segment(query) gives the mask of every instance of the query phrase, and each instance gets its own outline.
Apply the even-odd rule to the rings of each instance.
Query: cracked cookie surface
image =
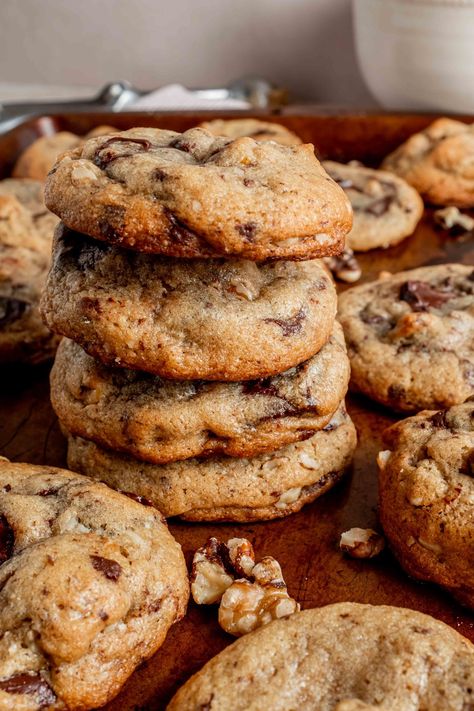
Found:
[[[68,460],[70,468],[100,479],[113,487],[134,492],[149,499],[168,517],[177,516],[192,521],[209,520],[247,521],[278,518],[297,511],[332,487],[342,476],[351,461],[356,444],[356,431],[342,404],[327,426],[306,440],[291,444],[274,452],[262,454],[249,459],[226,457],[192,459],[161,465],[150,464],[106,449],[79,437],[69,437]]]
[[[241,710],[254,711],[264,708],[280,711],[301,708],[323,711],[368,711],[373,708],[388,711],[419,711],[423,709],[453,711],[472,708],[472,692],[474,681],[474,646],[451,627],[429,616],[409,609],[344,602],[299,612],[269,624],[235,642],[212,659],[180,689],[167,707],[167,711],[195,711],[202,708],[211,711]]]
[[[379,505],[380,519],[391,546],[403,567],[414,577],[437,583],[448,589],[462,603],[474,609],[474,577],[470,563],[474,548],[474,532],[472,524],[474,512],[474,402],[470,402],[440,411],[424,411],[385,430],[383,439],[386,450],[379,455]]]
[[[43,323],[39,313],[39,299],[49,269],[52,229],[51,218],[56,221],[55,216],[49,215],[41,201],[41,186],[34,181],[0,180],[0,363],[38,363],[51,357],[56,349],[58,339]]]
[[[398,411],[413,411],[446,407],[461,403],[474,393],[474,267],[457,264],[444,264],[402,272],[350,289],[340,296],[338,317],[343,327],[351,363],[351,385],[354,389]]]
[[[241,380],[258,378],[279,373],[308,359],[324,345],[331,332],[336,309],[336,291],[327,270],[319,261],[260,263],[241,260],[187,260],[148,255],[116,248],[70,231],[61,226],[57,230],[52,267],[42,299],[42,313],[51,328],[79,343],[90,354],[107,363],[146,371],[172,379]]]
[[[301,144],[302,140],[294,133],[279,123],[263,121],[251,118],[233,119],[227,120],[217,119],[201,123],[199,127],[207,130],[214,135],[221,136],[233,139],[244,137],[250,137],[257,141],[273,141],[288,146]]]
[[[326,173],[316,158],[311,145],[285,146],[274,143],[260,143],[250,138],[228,139],[214,136],[204,129],[195,128],[183,133],[147,128],[136,128],[117,134],[90,139],[81,147],[64,155],[50,173],[45,190],[47,206],[69,227],[106,242],[140,251],[183,257],[237,256],[257,260],[272,258],[285,259],[307,259],[338,253],[343,248],[344,238],[352,224],[352,211],[344,192]]]
[[[365,251],[376,248],[385,248],[398,243],[413,233],[423,213],[423,202],[417,191],[402,179],[386,171],[375,170],[361,166],[348,165],[330,161],[324,161],[323,166],[328,173],[345,191],[352,205],[354,216],[352,229],[346,238],[347,247],[357,251]]]
[[[21,711],[57,710],[95,708],[113,697],[138,664],[153,654],[162,643],[170,626],[184,615],[188,596],[187,572],[182,552],[157,510],[116,492],[102,484],[61,469],[12,463],[2,458],[0,468],[0,708]]]
[[[98,444],[157,464],[199,456],[217,454],[245,457],[276,449],[292,442],[307,438],[327,424],[346,394],[349,377],[349,364],[341,327],[336,323],[331,337],[319,352],[309,360],[279,375],[263,379],[234,383],[195,381],[173,381],[126,369],[108,367],[90,357],[73,341],[62,339],[51,374],[51,401],[58,417],[71,433],[94,441]]]
[[[382,168],[394,172],[415,187],[427,201],[439,205],[456,205],[460,207],[474,207],[474,125],[447,118],[439,118],[423,131],[412,136],[384,160]]]

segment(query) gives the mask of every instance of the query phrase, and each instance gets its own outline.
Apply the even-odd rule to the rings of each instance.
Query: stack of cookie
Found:
[[[56,232],[52,266],[42,304],[43,318],[54,331],[69,338],[62,341],[51,376],[53,405],[69,438],[69,467],[151,500],[166,515],[193,520],[252,520],[282,516],[297,510],[334,484],[350,462],[355,445],[355,430],[343,407],[350,371],[341,329],[335,321],[336,295],[330,276],[318,258],[340,252],[351,225],[351,209],[343,190],[325,173],[309,145],[290,146],[218,137],[199,127],[181,134],[157,129],[138,129],[94,138],[62,157],[51,172],[46,189],[47,205],[63,220]]]

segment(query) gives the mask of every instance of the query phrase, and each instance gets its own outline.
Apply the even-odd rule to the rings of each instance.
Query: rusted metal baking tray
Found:
[[[446,622],[474,641],[474,617],[435,586],[414,581],[403,572],[388,550],[372,561],[357,561],[343,557],[338,550],[339,534],[352,526],[377,527],[377,492],[375,456],[381,447],[380,436],[383,429],[396,420],[390,412],[361,397],[350,397],[349,409],[358,430],[359,444],[351,471],[340,485],[300,512],[280,521],[245,525],[217,524],[191,524],[170,520],[171,530],[183,547],[188,563],[194,550],[212,535],[226,539],[233,536],[249,537],[259,557],[270,553],[280,561],[291,594],[307,609],[342,600],[404,606],[430,614]],[[215,607],[197,607],[191,602],[187,616],[170,630],[165,643],[155,656],[136,671],[117,698],[105,707],[110,711],[162,710],[175,690],[210,658],[233,640],[218,627]],[[65,443],[49,403],[47,365],[36,368],[5,368],[0,373],[0,453],[14,460],[65,466]],[[289,110],[266,117],[280,122],[316,146],[318,155],[344,161],[355,159],[374,165],[403,140],[429,123],[434,116],[401,114],[329,114],[307,108],[299,111]],[[160,115],[130,113],[65,115],[30,119],[0,138],[0,169],[3,177],[7,176],[17,155],[38,136],[65,129],[83,134],[96,125],[106,123],[121,129],[142,125],[184,130],[204,119],[202,114]],[[453,238],[434,227],[432,211],[428,208],[414,236],[387,250],[376,250],[360,257],[364,281],[373,278],[382,270],[394,271],[450,261],[474,264],[474,238]]]

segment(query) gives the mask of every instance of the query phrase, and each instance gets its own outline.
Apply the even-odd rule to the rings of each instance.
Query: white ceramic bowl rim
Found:
[[[474,7],[474,0],[396,0],[399,4],[416,5],[446,6],[457,6]],[[384,0],[379,0],[382,2]]]

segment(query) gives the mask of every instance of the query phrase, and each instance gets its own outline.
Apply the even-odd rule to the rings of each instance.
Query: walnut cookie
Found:
[[[104,449],[93,443],[78,437],[69,437],[68,460],[70,468],[101,480],[113,487],[134,492],[149,499],[167,517],[178,516],[184,520],[199,521],[223,520],[234,521],[249,521],[279,518],[300,510],[307,503],[315,499],[339,481],[351,461],[356,444],[356,431],[342,404],[327,426],[307,440],[291,444],[274,452],[262,454],[250,459],[219,457],[203,459],[189,459],[163,465],[155,465]]]
[[[56,236],[52,267],[42,299],[42,312],[46,322],[53,330],[76,341],[91,355],[107,363],[146,371],[171,379],[246,380],[277,374],[308,359],[324,345],[332,330],[337,300],[334,285],[324,266],[319,261],[257,263],[241,260],[193,260],[175,259],[123,250],[71,232],[60,225]]]
[[[295,613],[286,618],[274,621],[233,643],[212,659],[180,689],[167,707],[167,711],[196,711],[203,708],[212,711],[246,711],[302,709],[314,709],[318,711],[366,711],[370,709],[416,711],[423,709],[453,711],[472,709],[472,691],[474,683],[474,646],[451,627],[429,616],[409,609],[344,602]]]
[[[388,172],[372,169],[357,165],[347,165],[331,161],[324,161],[322,165],[328,173],[345,191],[351,202],[354,213],[353,228],[346,238],[347,246],[356,251],[365,251],[377,248],[385,248],[398,243],[413,233],[423,213],[424,206],[421,198],[415,189],[402,179]]]
[[[68,227],[112,244],[140,251],[182,257],[238,256],[254,260],[275,259],[309,259],[341,252],[352,221],[352,210],[343,190],[328,176],[316,158],[311,145],[291,146],[257,142],[250,138],[228,139],[214,136],[202,128],[191,129],[182,134],[153,128],[136,128],[117,134],[90,139],[83,146],[63,155],[49,174],[45,192],[47,206],[59,216]]]
[[[303,142],[297,135],[279,123],[263,121],[251,118],[239,119],[227,120],[217,119],[200,123],[199,127],[205,129],[214,135],[235,139],[242,137],[250,137],[257,141],[274,141],[284,146],[299,145]]]
[[[382,168],[397,174],[416,188],[427,201],[439,205],[456,205],[460,207],[474,207],[474,124],[468,124],[448,118],[439,118],[423,131],[412,136],[384,160]]]
[[[457,264],[444,264],[416,269],[381,278],[373,282],[352,288],[340,296],[338,317],[344,329],[351,366],[351,388],[395,410],[412,412],[417,410],[442,408],[462,403],[474,393],[474,267]]]
[[[51,358],[56,348],[58,339],[43,323],[39,313],[40,294],[45,283],[50,261],[50,239],[45,236],[43,223],[38,229],[33,213],[16,197],[23,198],[15,186],[12,192],[12,184],[19,182],[7,180],[0,182],[0,364],[11,363],[24,363],[35,364]],[[25,191],[30,196],[29,188]]]
[[[384,445],[387,449],[379,454],[379,507],[381,523],[392,548],[403,567],[414,577],[437,583],[448,589],[460,602],[474,609],[474,576],[471,565],[474,547],[474,533],[472,524],[474,508],[474,485],[473,474],[474,452],[474,402],[470,402],[440,411],[425,411],[402,421],[387,429],[384,434]]]
[[[126,369],[107,367],[90,357],[73,341],[63,338],[51,375],[51,401],[58,417],[71,433],[91,440],[102,446],[129,454],[134,457],[159,464],[203,455],[220,454],[242,457],[254,456],[309,437],[328,423],[347,391],[350,370],[341,327],[337,323],[329,340],[315,356],[296,367],[274,377],[237,383],[194,381],[173,381]]]
[[[11,463],[2,458],[0,472],[0,708],[10,711],[65,710],[97,708],[114,696],[135,668],[160,647],[170,626],[184,615],[189,591],[184,556],[158,511],[90,479],[57,468]]]

